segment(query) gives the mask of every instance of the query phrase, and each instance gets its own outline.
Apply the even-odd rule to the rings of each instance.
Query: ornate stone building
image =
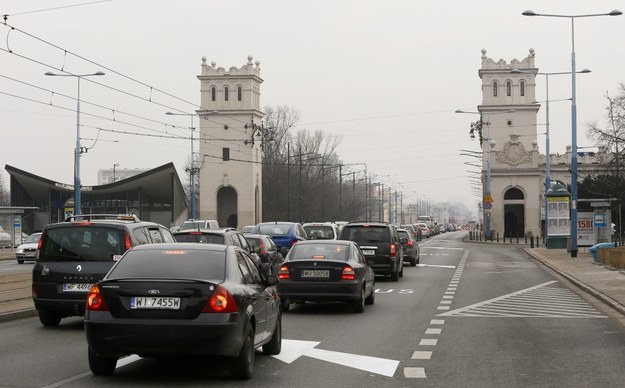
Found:
[[[263,81],[260,77],[260,61],[252,62],[252,56],[248,56],[246,64],[239,68],[233,66],[228,69],[217,67],[215,62],[208,64],[206,57],[202,58],[201,73],[198,77],[201,83],[201,109],[196,112],[200,117],[200,142],[198,163],[201,186],[199,197],[199,219],[217,219],[220,225],[239,228],[240,226],[255,224],[262,220],[262,161],[259,124],[264,115],[260,109],[260,85]]]
[[[481,65],[479,76],[482,81],[482,104],[478,106],[482,121],[481,134],[483,156],[482,160],[484,193],[488,193],[488,178],[490,174],[490,198],[484,198],[484,221],[490,216],[491,230],[494,236],[522,236],[527,232],[535,236],[541,234],[542,227],[546,164],[546,156],[539,153],[538,133],[545,129],[538,130],[537,115],[541,105],[535,101],[536,77],[539,70],[534,66],[535,52],[531,48],[527,57],[521,60],[514,59],[507,63],[503,58],[496,61],[486,56],[486,50],[482,50]],[[566,184],[572,180],[569,168],[572,147],[568,146],[564,154],[550,153],[550,173],[552,181],[560,181]],[[604,155],[601,149],[598,153],[578,153],[578,168],[580,179],[587,173],[600,167]],[[521,72],[511,72],[516,68]]]

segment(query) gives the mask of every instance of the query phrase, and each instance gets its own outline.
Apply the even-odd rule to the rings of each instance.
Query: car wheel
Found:
[[[417,261],[416,263],[416,258],[411,258],[410,261],[410,266],[414,267],[415,265],[416,267]]]
[[[288,312],[290,309],[290,302],[289,300],[285,300],[283,301],[282,302],[282,312]]]
[[[94,375],[112,375],[116,367],[117,361],[117,357],[104,357],[96,355],[90,348],[88,351],[88,360],[91,371]]]
[[[353,302],[352,306],[355,313],[363,313],[365,309],[365,290],[364,285],[361,289],[360,297],[355,301]]]
[[[24,262],[24,260],[18,259],[17,262],[19,264],[23,264]]]
[[[276,355],[280,354],[281,350],[281,314],[279,314],[272,334],[271,339],[268,343],[264,344],[262,348],[264,355]]]
[[[42,325],[50,327],[54,326],[58,326],[61,320],[61,318],[60,314],[53,312],[44,310],[40,310],[38,311],[39,319]]]
[[[371,290],[371,294],[365,299],[365,304],[369,305],[373,305],[375,301],[375,282],[373,282]]]
[[[403,265],[403,263],[399,264],[401,265],[401,269],[399,271],[399,277],[403,277],[403,268],[404,270]]]
[[[399,279],[399,272],[394,272],[392,273],[391,274],[391,280],[394,281],[398,281]]]
[[[239,356],[229,359],[229,367],[232,377],[239,379],[249,379],[252,375],[254,366],[255,350],[253,345],[254,337],[254,330],[250,327],[247,335],[244,341]]]

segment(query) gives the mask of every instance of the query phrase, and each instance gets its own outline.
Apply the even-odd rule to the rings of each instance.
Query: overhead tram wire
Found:
[[[113,0],[97,0],[99,1],[94,1],[86,3],[82,3],[70,5],[56,7],[37,10],[21,12],[9,14],[3,14],[5,25],[8,18],[9,17],[24,15],[28,14],[37,13],[54,10],[61,9],[63,9],[75,7],[96,4],[96,3],[109,2]]]
[[[149,99],[105,85],[93,80],[86,79],[93,83],[101,86],[135,98],[150,102],[163,107],[180,112],[184,112],[183,110],[151,101],[152,92],[156,91],[175,100],[188,104],[198,109],[203,110],[201,106],[165,91],[159,88],[154,87],[136,79],[119,72],[109,67],[88,59],[71,51],[54,44],[9,24],[4,25],[31,38],[39,41],[54,48],[62,51],[65,55],[69,54],[84,61],[95,65],[121,77],[134,82],[151,90]],[[0,48],[1,50],[28,60],[47,66],[56,70],[71,74],[62,68],[58,68],[24,56],[16,53],[9,49],[7,32],[7,49]],[[228,115],[222,114],[222,116],[227,117],[233,120],[238,121],[244,124],[249,124],[245,121]],[[204,118],[212,122],[215,122],[207,118]],[[240,131],[247,134],[245,131]]]

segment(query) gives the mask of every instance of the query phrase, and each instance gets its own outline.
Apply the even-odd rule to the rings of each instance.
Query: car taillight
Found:
[[[409,247],[413,247],[414,245],[412,241],[410,240],[408,241],[407,241],[406,245]]]
[[[90,311],[108,311],[109,309],[106,303],[102,297],[101,293],[98,286],[92,286],[87,299],[87,304],[86,308]]]
[[[289,270],[287,266],[281,266],[279,270],[278,277],[280,279],[290,279],[290,274]]]
[[[341,274],[341,280],[355,280],[356,276],[355,277],[355,273],[352,267],[345,265]]]
[[[397,253],[397,247],[395,243],[391,243],[390,246],[390,257],[394,259]]]
[[[127,232],[125,232],[124,236],[125,250],[128,250],[133,247],[132,246],[129,233]]]
[[[237,305],[232,295],[224,287],[217,285],[213,293],[208,301],[204,307],[201,313],[237,313],[238,309]]]
[[[296,244],[298,241],[297,239],[293,239],[292,241],[291,239],[291,244],[292,246]]]
[[[39,289],[37,285],[32,285],[32,290],[33,296],[38,297],[39,295]]]
[[[259,255],[263,256],[266,255],[265,247],[263,242],[261,241],[259,245],[260,250],[259,251]]]

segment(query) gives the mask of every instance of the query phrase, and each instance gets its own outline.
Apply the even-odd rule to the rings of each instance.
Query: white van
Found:
[[[183,222],[178,230],[180,231],[192,229],[221,229],[219,225],[217,220],[199,220],[191,219]]]

